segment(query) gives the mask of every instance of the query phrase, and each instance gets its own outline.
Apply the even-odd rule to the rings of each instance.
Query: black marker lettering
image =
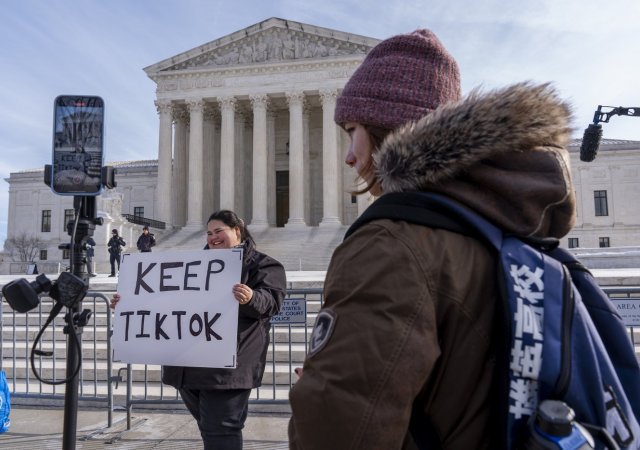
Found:
[[[224,270],[225,265],[224,261],[216,259],[214,260],[209,261],[206,280],[205,286],[205,290],[209,290],[209,288],[210,278],[211,274],[215,274],[219,273]],[[214,264],[218,265],[219,268],[217,270],[213,269]]]
[[[219,318],[221,315],[220,313],[216,313],[211,321],[208,321],[208,312],[204,312],[204,317],[206,325],[205,331],[206,335],[206,340],[210,342],[212,336],[217,340],[223,340],[221,339],[223,338],[213,331],[212,326]]]
[[[191,318],[189,328],[192,336],[197,336],[202,332],[203,326],[203,322],[201,318],[198,314],[193,314]],[[195,321],[196,322],[197,322],[199,328],[196,332],[193,327]]]
[[[166,262],[161,264],[160,288],[160,292],[167,291],[179,290],[179,286],[165,286],[164,281],[173,277],[170,275],[165,275],[165,270],[184,266],[182,262]]]
[[[160,339],[160,335],[162,335],[165,339],[169,339],[169,336],[161,329],[162,325],[167,316],[168,315],[164,314],[163,313],[162,318],[160,313],[156,313],[156,318],[155,335],[155,339],[158,340]]]
[[[139,295],[140,287],[143,287],[147,292],[151,293],[155,292],[144,282],[143,278],[157,263],[151,263],[147,269],[142,273],[142,262],[138,262],[138,269],[137,273],[135,291],[135,295]]]
[[[188,278],[195,277],[197,277],[197,274],[194,274],[189,272],[189,268],[194,265],[200,265],[202,261],[192,261],[194,262],[190,262],[185,265],[184,286],[184,290],[200,290],[200,287],[189,287],[188,284]]]
[[[125,316],[125,341],[128,341],[129,321],[131,314],[132,316],[134,312],[132,311],[128,311],[124,312],[121,312],[120,314],[121,316]]]
[[[181,316],[185,315],[186,313],[186,311],[175,311],[171,313],[173,314],[172,315],[176,316],[177,320],[177,326],[178,338],[180,341],[181,337]]]
[[[150,335],[144,333],[144,324],[145,316],[150,315],[150,311],[144,310],[139,310],[138,312],[137,310],[137,315],[142,316],[140,326],[140,333],[136,335],[137,338],[146,337],[150,337]]]

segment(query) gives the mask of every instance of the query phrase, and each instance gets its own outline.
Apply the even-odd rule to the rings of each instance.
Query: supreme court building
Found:
[[[158,176],[153,218],[177,227],[200,228],[210,213],[218,209],[233,209],[255,229],[273,227],[337,226],[352,222],[358,214],[358,203],[348,192],[354,185],[355,173],[343,163],[348,137],[333,121],[337,94],[378,40],[300,23],[272,18],[145,68],[145,72],[157,85],[156,105],[159,115]]]

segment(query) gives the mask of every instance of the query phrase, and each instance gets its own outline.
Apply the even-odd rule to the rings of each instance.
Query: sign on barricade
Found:
[[[202,367],[235,368],[237,343],[238,304],[232,293],[232,286],[241,280],[242,258],[242,249],[223,250],[173,251],[124,254],[117,287],[121,298],[116,307],[113,334],[114,360],[131,363]]]
[[[621,317],[625,326],[630,327],[635,327],[640,326],[640,298],[610,298],[616,310]]]
[[[273,316],[271,319],[271,323],[275,325],[284,324],[306,324],[306,302],[304,298],[288,298],[283,301],[281,309],[278,315]]]

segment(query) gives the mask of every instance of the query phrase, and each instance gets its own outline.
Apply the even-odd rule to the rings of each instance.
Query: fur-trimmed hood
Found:
[[[549,84],[522,83],[484,94],[476,90],[460,102],[446,104],[416,122],[407,124],[388,136],[374,156],[377,177],[384,193],[404,191],[432,191],[447,195],[474,209],[507,231],[523,235],[562,237],[570,231],[575,221],[575,197],[569,166],[569,155],[565,147],[570,137],[570,108]]]

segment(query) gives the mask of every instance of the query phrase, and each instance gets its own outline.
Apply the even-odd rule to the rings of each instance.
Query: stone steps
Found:
[[[326,270],[334,249],[341,243],[348,226],[328,226],[324,227],[314,226],[316,227],[292,228],[269,228],[254,231],[249,227],[259,250],[273,257],[281,262],[287,270],[303,270],[307,271]],[[186,228],[180,229],[164,239],[158,239],[157,250],[164,248],[175,250],[190,250],[203,248],[206,243],[206,230],[203,226],[201,229]]]

